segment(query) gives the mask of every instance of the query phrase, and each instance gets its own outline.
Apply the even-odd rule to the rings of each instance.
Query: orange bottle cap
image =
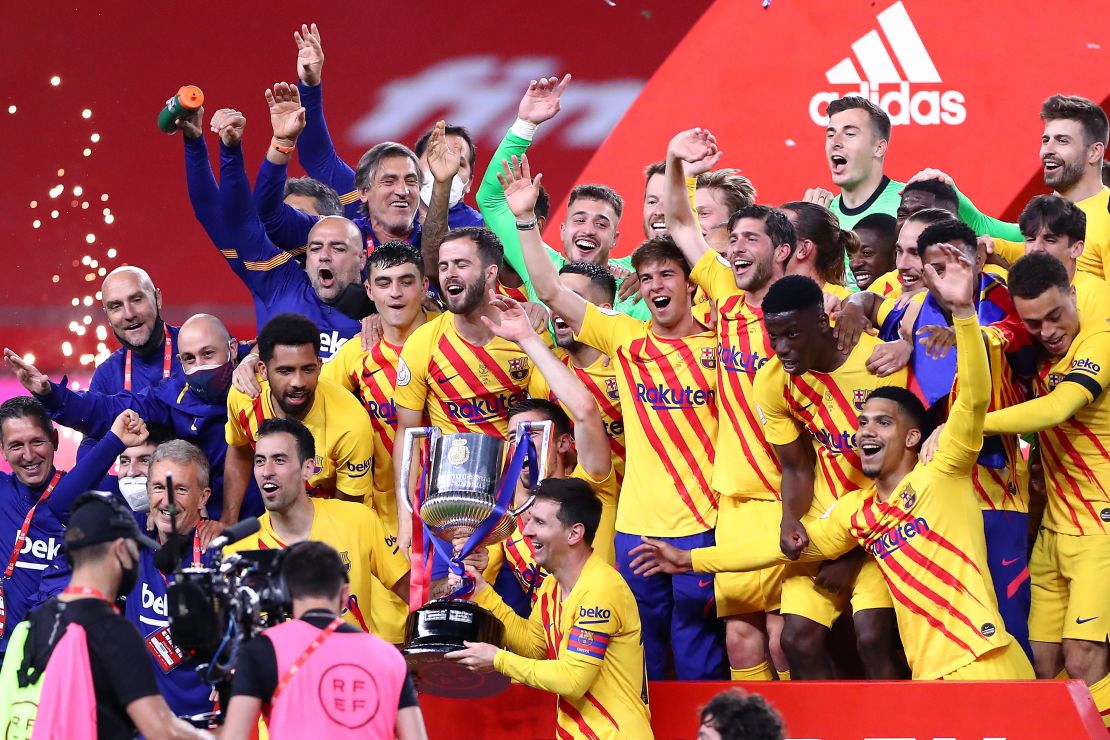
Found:
[[[178,89],[177,96],[183,107],[190,110],[194,110],[200,108],[204,100],[204,95],[199,87],[192,85],[185,85]]]

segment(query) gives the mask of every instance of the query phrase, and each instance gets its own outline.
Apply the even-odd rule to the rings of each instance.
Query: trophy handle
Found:
[[[433,445],[441,437],[441,432],[438,427],[428,426],[426,427],[414,427],[406,429],[403,442],[401,465],[401,480],[406,492],[403,501],[409,512],[413,514],[412,492],[409,488],[413,454],[416,438],[428,438]]]
[[[523,421],[518,423],[515,438],[520,442],[531,426],[542,430],[543,434],[538,452],[537,471],[538,471],[537,484],[546,478],[548,453],[553,433],[553,423],[550,419],[541,421]],[[530,494],[527,500],[519,507],[510,510],[509,514],[515,517],[527,510],[535,501],[535,494]]]

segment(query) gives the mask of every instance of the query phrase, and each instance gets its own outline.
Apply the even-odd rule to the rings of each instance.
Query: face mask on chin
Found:
[[[119,478],[118,483],[120,491],[126,501],[132,510],[138,512],[149,511],[149,498],[147,490],[147,476],[130,476]]]
[[[462,200],[466,184],[457,172],[452,179],[449,200],[449,208],[453,208]],[[429,170],[424,172],[423,184],[420,191],[420,197],[421,201],[425,207],[430,206],[430,201],[432,190],[434,183],[434,178]]]

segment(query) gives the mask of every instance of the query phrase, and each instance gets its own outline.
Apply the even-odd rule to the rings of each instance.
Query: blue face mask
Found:
[[[226,403],[227,395],[232,383],[232,378],[235,366],[234,360],[230,356],[227,362],[217,365],[206,365],[194,367],[185,373],[187,384],[190,390],[199,398],[208,404],[217,405]]]

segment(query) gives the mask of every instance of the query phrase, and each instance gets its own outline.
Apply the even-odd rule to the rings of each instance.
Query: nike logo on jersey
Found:
[[[1013,558],[1011,559],[1003,559],[1001,563],[1003,567],[1007,567],[1019,561],[1021,558]]]
[[[457,377],[458,377],[458,374],[455,374],[448,377],[435,378],[436,384],[444,384]]]
[[[1094,620],[1098,618],[1097,616],[1095,617],[1086,618],[1082,618],[1076,617],[1076,624],[1081,625]]]

